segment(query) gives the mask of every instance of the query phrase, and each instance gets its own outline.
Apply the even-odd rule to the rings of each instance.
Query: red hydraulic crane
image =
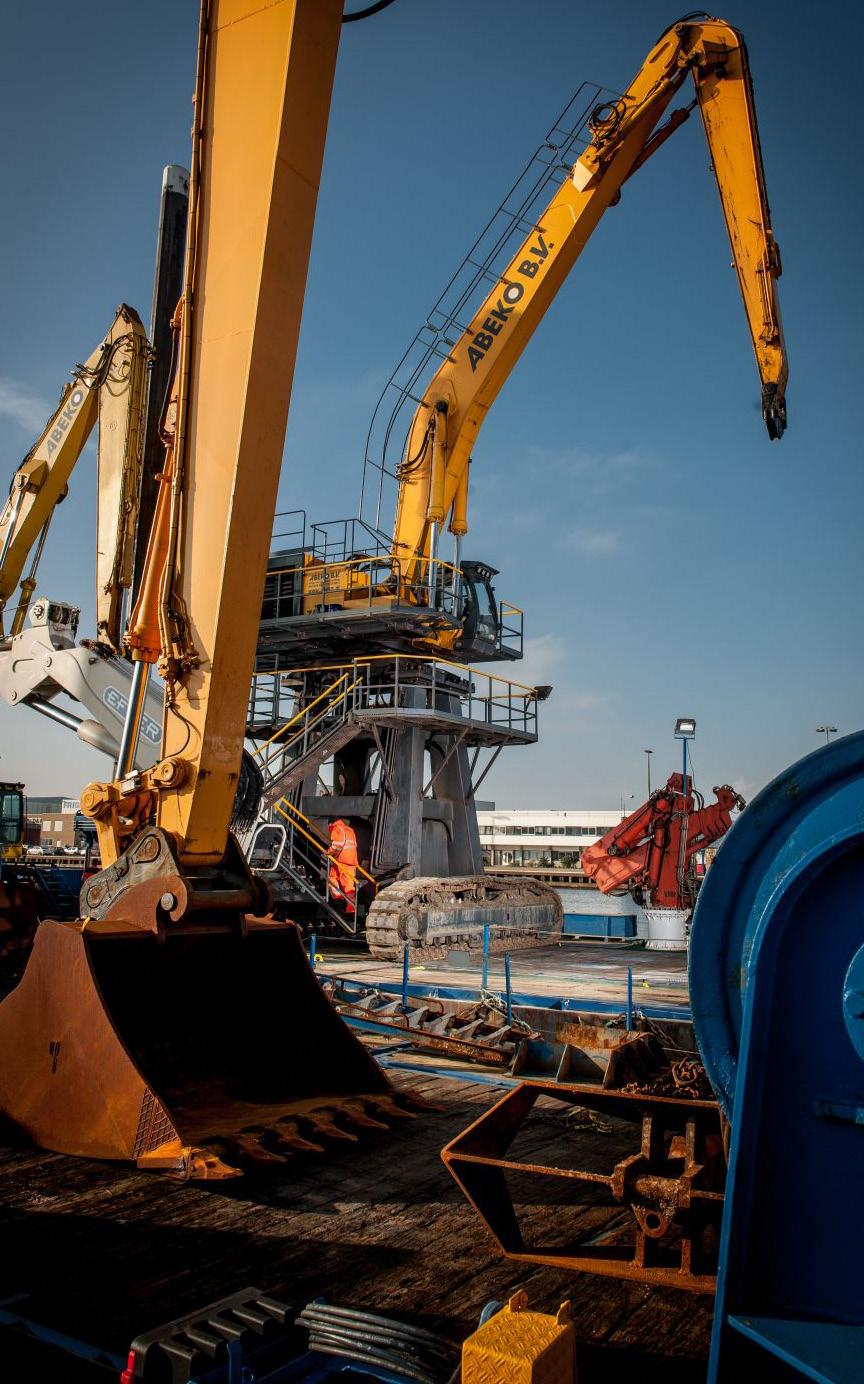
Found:
[[[744,799],[728,784],[714,789],[716,801],[706,807],[695,792],[689,775],[685,785],[681,773],[672,773],[664,788],[656,790],[645,803],[582,853],[582,868],[604,894],[628,891],[648,908],[687,909],[693,904],[692,892],[688,885],[689,866],[697,852],[721,838],[731,826],[733,808],[744,809]]]

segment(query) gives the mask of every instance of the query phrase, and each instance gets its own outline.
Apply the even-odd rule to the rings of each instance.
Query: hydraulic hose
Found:
[[[393,0],[376,0],[376,2],[371,4],[360,10],[343,14],[342,19],[342,24],[366,19],[385,9],[395,1]]]
[[[309,1348],[323,1354],[340,1356],[399,1372],[418,1384],[449,1384],[459,1376],[454,1374],[454,1364],[459,1352],[453,1344],[425,1330],[393,1319],[354,1309],[332,1306],[321,1300],[316,1300],[306,1306],[295,1323],[307,1329],[310,1334]]]

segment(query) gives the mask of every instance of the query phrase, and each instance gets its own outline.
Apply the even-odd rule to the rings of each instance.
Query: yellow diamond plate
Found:
[[[464,1342],[462,1357],[462,1384],[575,1384],[575,1333],[569,1319],[568,1304],[564,1304],[556,1317],[525,1310],[526,1296],[521,1292]]]

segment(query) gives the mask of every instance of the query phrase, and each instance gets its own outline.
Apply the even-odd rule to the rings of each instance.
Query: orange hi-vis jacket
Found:
[[[356,906],[357,876],[356,868],[359,862],[356,833],[350,825],[342,819],[337,819],[330,823],[330,842],[329,853],[331,860],[328,872],[330,899],[343,902],[348,912],[354,914]]]

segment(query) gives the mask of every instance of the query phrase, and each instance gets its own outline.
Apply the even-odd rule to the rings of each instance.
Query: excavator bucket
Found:
[[[229,1177],[300,1153],[319,1152],[411,1114],[368,1052],[332,1008],[311,970],[294,925],[247,917],[244,933],[194,928],[161,938],[152,934],[101,936],[80,923],[42,922],[37,931],[32,956],[16,989],[0,1005],[0,1110],[41,1146],[65,1153],[135,1162],[140,1168],[161,1169],[189,1179]]]

